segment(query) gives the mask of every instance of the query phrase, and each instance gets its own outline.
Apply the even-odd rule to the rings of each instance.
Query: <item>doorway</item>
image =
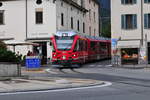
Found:
[[[148,64],[150,64],[150,42],[148,42],[147,47],[148,59]]]
[[[134,64],[138,64],[138,50],[140,49],[136,48],[125,48],[121,49],[121,60],[122,64],[128,65],[132,64],[130,65]]]
[[[47,64],[47,42],[35,42],[39,44],[39,46],[33,46],[33,52],[34,52],[39,56],[41,57],[41,63],[42,65]]]

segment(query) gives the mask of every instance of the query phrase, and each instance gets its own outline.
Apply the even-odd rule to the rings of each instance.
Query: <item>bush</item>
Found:
[[[1,41],[0,42],[0,48],[7,49],[7,47],[5,43]]]
[[[14,52],[10,51],[7,50],[7,46],[4,42],[0,41],[0,62],[6,62],[15,63],[19,63],[21,60],[21,56],[15,54]]]
[[[0,48],[0,62],[5,62],[18,63],[20,62],[20,58],[14,53],[11,51],[9,51],[3,48]]]

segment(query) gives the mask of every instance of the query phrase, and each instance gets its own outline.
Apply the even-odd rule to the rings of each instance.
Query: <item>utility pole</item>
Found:
[[[27,6],[28,8],[27,2],[28,4],[27,0],[24,2],[26,2],[25,5],[25,9],[26,17],[25,21],[26,19],[26,41],[28,37],[27,38],[28,32],[28,10]]]

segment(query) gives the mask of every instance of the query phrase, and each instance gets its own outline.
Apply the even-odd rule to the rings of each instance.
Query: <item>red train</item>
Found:
[[[56,65],[56,67],[60,67],[59,68],[67,66],[67,67],[76,66],[76,65],[79,66],[84,63],[102,59],[109,58],[111,57],[111,41],[108,39],[100,37],[96,37],[86,36],[73,31],[58,31],[54,36],[50,38],[53,46],[52,61],[52,65]]]

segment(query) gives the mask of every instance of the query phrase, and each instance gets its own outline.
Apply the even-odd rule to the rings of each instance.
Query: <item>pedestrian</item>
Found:
[[[33,53],[29,50],[28,49],[27,56],[31,56],[31,53]]]

